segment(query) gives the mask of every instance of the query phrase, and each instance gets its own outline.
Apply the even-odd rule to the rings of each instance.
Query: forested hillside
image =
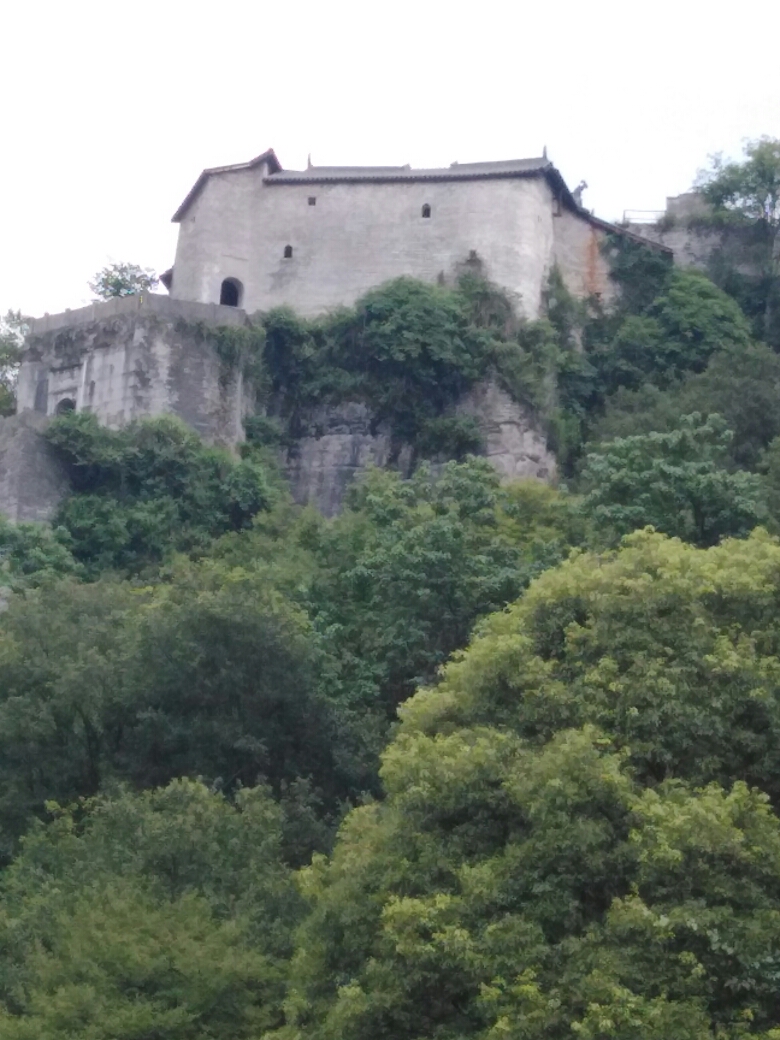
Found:
[[[249,330],[208,331],[225,363],[246,365],[260,393],[240,457],[206,446],[180,422],[164,418],[109,432],[84,413],[58,416],[45,433],[69,473],[71,488],[51,526],[2,523],[0,639],[0,1036],[5,1040],[539,1040],[779,1040],[780,965],[780,355],[771,334],[777,288],[772,271],[753,290],[674,267],[665,254],[617,234],[608,246],[619,302],[575,301],[552,271],[543,321],[520,322],[496,289],[472,276],[453,289],[401,280],[372,291],[353,308],[312,322],[285,310],[260,316]],[[277,462],[277,448],[299,436],[312,405],[361,400],[416,460],[412,478],[374,469],[352,488],[344,511],[332,521],[293,504]],[[530,481],[503,484],[480,454],[479,429],[453,412],[460,395],[490,377],[533,412],[556,451],[562,476],[557,488]],[[719,219],[780,222],[780,144],[774,210],[751,211],[715,170],[710,193]]]

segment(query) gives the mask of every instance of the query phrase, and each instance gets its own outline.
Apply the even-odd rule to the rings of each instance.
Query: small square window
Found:
[[[312,196],[308,196],[308,205],[311,206],[315,206],[316,204],[316,197]]]

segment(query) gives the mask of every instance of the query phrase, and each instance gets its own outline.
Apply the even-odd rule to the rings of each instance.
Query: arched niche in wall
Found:
[[[76,409],[76,401],[70,398],[62,398],[57,404],[55,408],[55,414],[60,415],[77,410]]]
[[[220,291],[220,304],[225,306],[240,307],[243,294],[243,284],[237,279],[231,277],[223,280]]]

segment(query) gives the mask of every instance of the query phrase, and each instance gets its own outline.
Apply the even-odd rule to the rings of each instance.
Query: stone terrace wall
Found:
[[[242,420],[252,401],[241,374],[225,368],[211,345],[187,323],[201,322],[210,325],[245,325],[246,313],[235,308],[178,301],[147,293],[97,304],[34,321],[27,340],[18,382],[18,412],[32,411],[50,416],[67,407],[94,413],[105,426],[118,429],[136,419],[166,414],[178,415],[206,440],[232,446],[244,439]]]

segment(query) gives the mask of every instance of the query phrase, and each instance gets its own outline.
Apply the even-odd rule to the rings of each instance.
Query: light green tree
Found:
[[[311,912],[300,933],[292,968],[287,1023],[277,1036],[313,1040],[411,1040],[420,1036],[565,1040],[577,1034],[594,1040],[664,1040],[669,1037],[776,1040],[780,1026],[776,995],[780,966],[776,938],[780,917],[780,790],[777,590],[780,546],[764,533],[703,551],[655,534],[639,533],[614,554],[577,556],[541,576],[515,605],[485,621],[468,651],[446,667],[441,684],[420,692],[401,709],[402,724],[383,761],[384,802],[354,810],[344,823],[332,860],[318,859],[302,876]]]
[[[154,290],[160,281],[153,270],[135,264],[113,262],[96,273],[88,284],[91,291],[100,299],[106,299],[136,295],[140,293]]]

